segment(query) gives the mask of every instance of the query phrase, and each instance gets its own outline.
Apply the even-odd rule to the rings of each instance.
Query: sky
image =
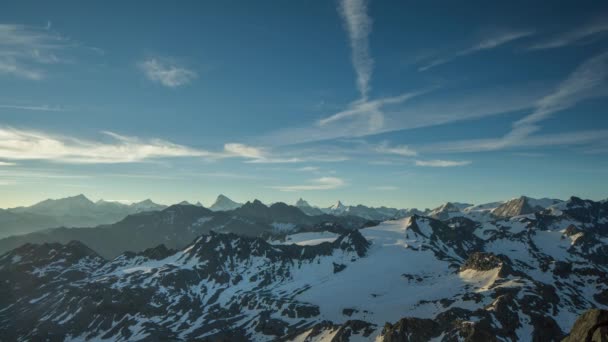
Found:
[[[567,199],[571,195],[597,200],[608,198],[608,3],[600,1],[423,2],[346,0],[330,1],[206,1],[156,2],[82,1],[37,2],[33,1],[3,1],[0,28],[0,207],[26,206],[46,198],[58,198],[82,193],[93,199],[136,201],[148,198],[168,204],[186,200],[210,205],[219,193],[241,202],[256,198],[268,203],[279,201],[292,203],[301,197],[318,206],[328,206],[336,202],[405,208],[431,208],[447,201],[482,203],[526,195]]]

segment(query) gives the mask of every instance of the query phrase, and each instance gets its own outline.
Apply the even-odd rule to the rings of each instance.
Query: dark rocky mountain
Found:
[[[146,211],[162,210],[166,207],[155,203],[148,199],[140,202],[129,204],[124,204],[116,202],[103,201],[93,202],[83,195],[58,199],[48,199],[28,207],[22,207],[0,210],[0,238],[12,235],[24,234],[44,229],[63,226],[68,227],[90,227],[117,222],[128,215]]]
[[[357,217],[337,217],[325,214],[318,216],[308,216],[295,207],[280,203],[276,203],[269,207],[256,200],[232,211],[214,211],[194,205],[174,205],[161,211],[144,212],[128,216],[117,223],[90,228],[55,228],[33,233],[0,239],[0,254],[26,243],[36,243],[55,242],[66,243],[73,240],[81,241],[106,258],[112,258],[126,251],[141,251],[163,243],[170,248],[182,248],[200,235],[211,231],[230,232],[246,236],[281,236],[287,233],[303,230],[308,231],[322,229],[316,226],[326,223],[334,223],[346,229],[354,229],[362,226],[368,221]]]
[[[210,230],[182,247],[160,246],[135,252],[125,252],[112,259],[103,259],[80,243],[25,245],[0,256],[0,279],[4,280],[0,305],[0,335],[10,340],[101,340],[127,341],[142,340],[362,341],[542,341],[579,340],[587,331],[603,321],[603,313],[582,314],[593,308],[608,310],[608,201],[597,202],[574,198],[529,215],[478,221],[460,215],[441,220],[416,215],[357,230],[340,231],[333,222],[327,225],[329,231],[320,231],[322,224],[309,231],[293,230],[285,242]],[[241,211],[228,213],[231,219],[243,222],[273,222],[274,217],[291,218],[310,217],[283,204],[268,207],[255,201],[244,205]],[[174,206],[159,213],[158,220],[185,224],[214,212],[194,206]],[[134,221],[151,213],[128,217]]]

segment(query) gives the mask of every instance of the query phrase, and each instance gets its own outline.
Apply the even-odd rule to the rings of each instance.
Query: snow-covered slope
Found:
[[[608,308],[608,207],[606,203],[572,199],[535,214],[478,222],[460,216],[444,220],[415,216],[345,233],[311,232],[289,235],[282,241],[213,233],[200,237],[183,249],[171,250],[161,246],[138,253],[125,253],[110,261],[103,260],[81,245],[28,245],[0,256],[0,277],[10,286],[0,287],[0,335],[11,339],[36,340],[50,335],[67,340],[100,340],[133,341],[149,338],[178,340],[215,339],[269,341],[278,339],[300,341],[346,340],[395,341],[459,340],[544,341],[559,340],[572,326],[577,316],[589,308]]]

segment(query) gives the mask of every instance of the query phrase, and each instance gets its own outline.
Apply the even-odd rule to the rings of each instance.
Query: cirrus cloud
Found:
[[[102,132],[111,138],[112,142],[103,142],[49,134],[43,132],[0,127],[0,158],[7,160],[44,160],[56,162],[77,164],[112,163],[126,163],[139,162],[149,159],[175,157],[199,157],[213,155],[209,152],[192,148],[159,139],[149,139],[145,140],[134,137],[123,136],[112,132]]]
[[[416,166],[429,167],[450,167],[465,166],[471,164],[471,161],[463,161],[443,160],[439,160],[435,159],[437,160],[416,160],[415,163]]]
[[[138,63],[138,66],[149,80],[160,84],[167,87],[174,88],[191,83],[194,79],[198,78],[198,74],[194,71],[167,61],[161,61],[160,59],[152,58]]]
[[[279,191],[288,192],[302,191],[325,190],[329,190],[338,188],[342,187],[346,184],[344,180],[340,178],[336,177],[320,177],[322,178],[313,179],[308,182],[308,184],[295,185],[283,186],[276,186],[270,187]]]

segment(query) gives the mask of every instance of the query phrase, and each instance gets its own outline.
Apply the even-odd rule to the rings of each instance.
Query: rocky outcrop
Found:
[[[608,311],[606,310],[591,309],[579,317],[576,321],[569,334],[562,342],[604,342],[608,341]]]
[[[500,267],[503,265],[503,261],[492,253],[476,252],[472,253],[461,267],[460,270],[463,271],[467,269],[471,269],[479,271],[486,271]]]

